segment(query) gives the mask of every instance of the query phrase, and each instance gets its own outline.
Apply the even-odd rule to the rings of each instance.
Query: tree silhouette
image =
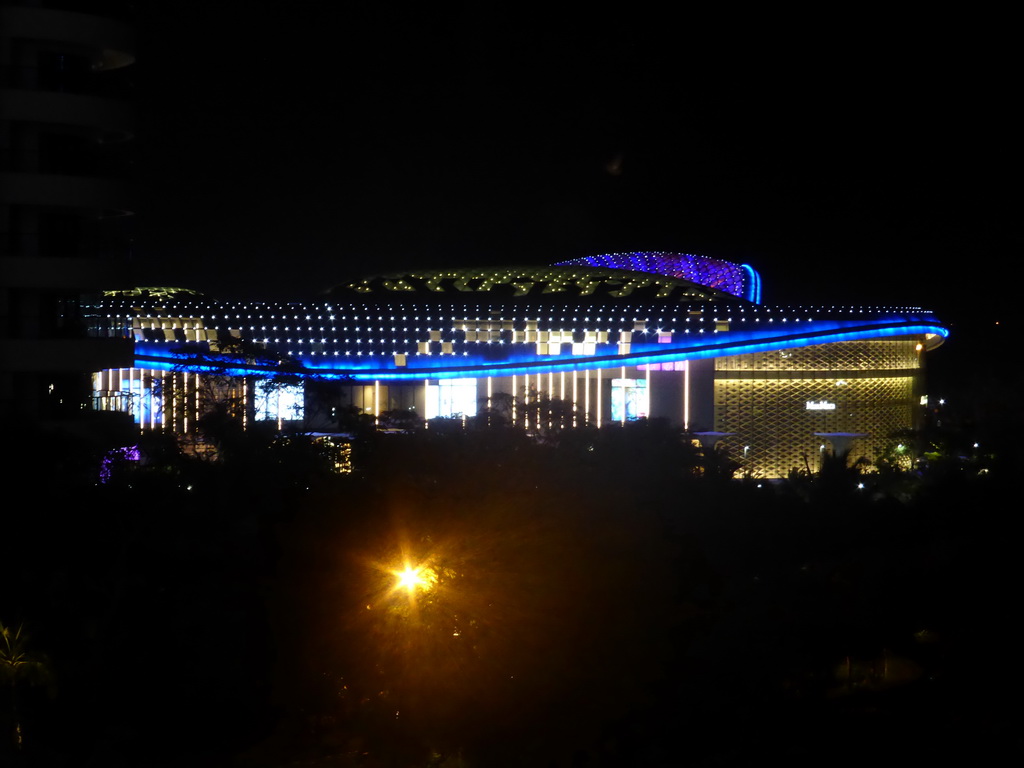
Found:
[[[24,744],[24,739],[18,694],[20,685],[36,685],[52,683],[53,677],[49,661],[44,655],[27,649],[28,638],[21,623],[15,630],[0,622],[0,682],[10,687],[10,704],[12,720],[12,740],[15,750],[22,751]]]

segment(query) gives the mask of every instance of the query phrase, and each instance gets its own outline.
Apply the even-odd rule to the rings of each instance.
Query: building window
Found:
[[[629,421],[647,417],[649,413],[649,400],[646,379],[618,378],[612,380],[611,417],[612,421]]]
[[[304,390],[302,384],[283,384],[270,380],[258,380],[255,385],[256,403],[256,420],[301,420],[304,416]]]
[[[438,381],[436,385],[431,384],[426,387],[426,419],[440,418],[469,417],[477,416],[477,380],[473,378],[463,379],[445,379]]]

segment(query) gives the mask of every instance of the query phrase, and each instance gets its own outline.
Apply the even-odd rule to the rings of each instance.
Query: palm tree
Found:
[[[0,684],[9,685],[13,728],[12,735],[15,748],[20,751],[23,746],[23,736],[17,696],[19,684],[35,685],[52,682],[52,671],[48,660],[44,655],[26,650],[28,637],[23,630],[23,623],[15,630],[0,622]]]

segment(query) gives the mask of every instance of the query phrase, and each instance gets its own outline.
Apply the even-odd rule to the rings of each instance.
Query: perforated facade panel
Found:
[[[846,342],[720,358],[716,360],[714,391],[715,430],[734,434],[721,442],[743,466],[743,471],[757,477],[781,477],[795,469],[818,471],[822,448],[832,450],[830,442],[814,433],[847,433],[868,435],[851,441],[851,458],[865,456],[872,459],[885,450],[897,430],[914,428],[922,374],[917,339]]]

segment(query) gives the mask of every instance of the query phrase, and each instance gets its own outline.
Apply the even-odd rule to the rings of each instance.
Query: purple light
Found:
[[[106,453],[101,461],[99,473],[99,483],[104,484],[110,481],[112,474],[115,465],[130,461],[136,462],[140,460],[140,452],[138,446],[127,446],[113,449]]]
[[[758,303],[760,299],[760,276],[752,267],[697,255],[662,252],[633,252],[591,256],[559,262],[555,266],[584,266],[601,267],[664,275],[686,280],[702,286],[719,290]]]

